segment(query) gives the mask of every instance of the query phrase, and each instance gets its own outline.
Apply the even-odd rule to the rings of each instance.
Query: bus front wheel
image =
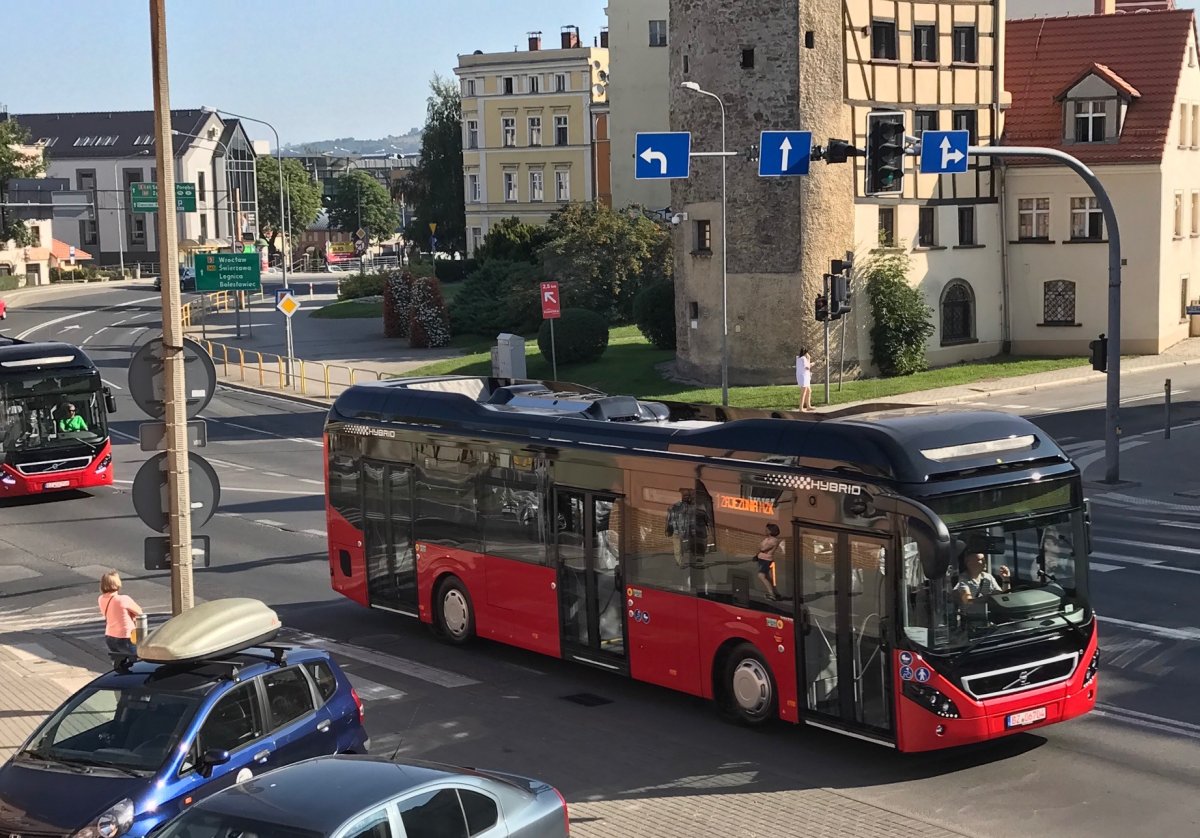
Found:
[[[775,684],[769,667],[762,655],[750,643],[742,643],[732,649],[725,658],[722,680],[722,695],[718,698],[723,714],[733,721],[752,726],[763,724],[776,716],[777,696]]]
[[[475,631],[475,621],[473,607],[470,597],[463,583],[456,577],[450,576],[439,587],[437,597],[437,623],[441,636],[455,645],[464,645],[474,638]]]

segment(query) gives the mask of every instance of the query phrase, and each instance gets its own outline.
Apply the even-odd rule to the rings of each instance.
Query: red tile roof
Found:
[[[1130,98],[1140,98],[1141,93],[1107,66],[1099,63],[1093,63],[1064,87],[1056,96],[1056,101],[1062,101],[1077,84],[1093,74],[1097,76]]]
[[[1005,80],[1013,102],[1005,115],[1004,145],[1041,146],[1066,150],[1088,165],[1112,163],[1160,163],[1174,110],[1180,70],[1185,64],[1187,40],[1195,25],[1191,9],[1137,14],[1076,16],[1007,21]],[[1063,103],[1055,98],[1091,71],[1095,72],[1126,95],[1141,94],[1131,102],[1117,143],[1063,145]],[[1021,165],[1036,165],[1031,159]]]

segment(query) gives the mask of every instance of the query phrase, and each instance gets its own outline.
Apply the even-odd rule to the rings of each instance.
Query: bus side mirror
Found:
[[[1086,552],[1089,556],[1093,551],[1092,531],[1091,508],[1090,499],[1084,499],[1084,510],[1085,546]]]
[[[928,522],[919,518],[910,517],[908,521],[908,533],[917,544],[925,576],[930,579],[937,579],[943,577],[957,557],[955,543],[943,525],[936,528],[930,526]]]
[[[116,401],[109,387],[103,387],[103,393],[105,406],[108,413],[115,413],[117,409]]]

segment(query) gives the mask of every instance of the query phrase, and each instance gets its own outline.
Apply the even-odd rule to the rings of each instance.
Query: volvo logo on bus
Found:
[[[862,494],[862,486],[833,481],[828,481],[805,476],[797,478],[797,488],[801,490],[817,490],[826,492],[857,496]]]

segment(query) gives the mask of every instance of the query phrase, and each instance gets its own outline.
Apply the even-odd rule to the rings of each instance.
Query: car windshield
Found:
[[[1012,521],[950,528],[955,545],[955,559],[942,578],[926,579],[916,556],[915,542],[905,544],[906,563],[904,609],[904,631],[910,640],[933,651],[961,651],[982,643],[1019,634],[1080,625],[1089,617],[1086,587],[1086,550],[1083,513],[1077,510]]]
[[[33,449],[59,447],[80,441],[95,444],[107,435],[106,413],[95,375],[74,375],[70,376],[46,376],[5,381],[0,386],[0,453]]]
[[[112,689],[92,688],[79,693],[44,722],[22,754],[38,758],[139,772],[156,771],[175,748],[199,704],[199,697],[143,688]]]
[[[186,812],[167,824],[160,832],[156,833],[156,838],[320,838],[322,833],[218,812],[194,809]]]

